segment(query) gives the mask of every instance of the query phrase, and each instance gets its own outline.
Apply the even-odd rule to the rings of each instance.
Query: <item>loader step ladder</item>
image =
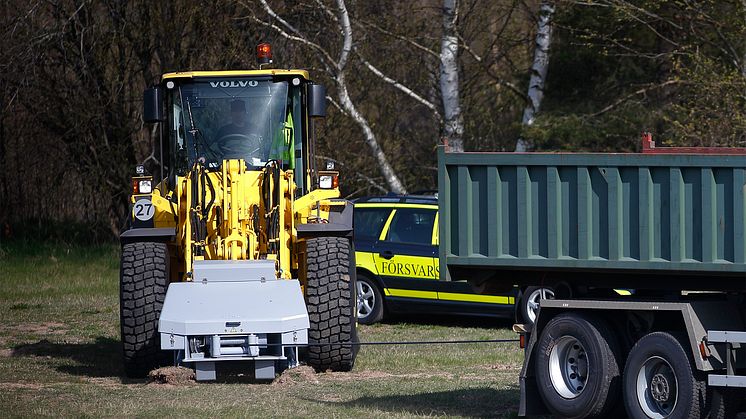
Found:
[[[709,331],[707,337],[709,343],[724,343],[726,346],[726,374],[710,374],[708,377],[708,385],[716,387],[739,387],[746,388],[746,376],[736,375],[735,371],[736,359],[736,352],[744,348],[743,344],[746,344],[746,332],[726,331]]]

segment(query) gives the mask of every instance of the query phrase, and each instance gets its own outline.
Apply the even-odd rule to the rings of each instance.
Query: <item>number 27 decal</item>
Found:
[[[139,199],[134,205],[134,215],[138,220],[145,221],[150,220],[154,215],[154,209],[153,205],[151,201],[147,199]]]

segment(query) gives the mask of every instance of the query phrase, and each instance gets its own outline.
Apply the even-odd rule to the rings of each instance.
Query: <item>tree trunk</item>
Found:
[[[390,190],[398,194],[407,194],[406,188],[403,185],[388,161],[375,136],[367,121],[358,111],[349,96],[346,84],[344,73],[340,72],[336,78],[338,93],[341,104],[363,130],[366,144],[369,146],[383,176],[389,186]]]
[[[365,117],[359,113],[349,95],[345,77],[345,69],[352,47],[352,30],[344,0],[337,0],[340,25],[344,37],[344,41],[337,64],[337,74],[335,78],[337,86],[339,99],[342,105],[362,129],[365,137],[365,142],[369,146],[382,174],[391,190],[396,193],[401,194],[406,194],[406,188],[404,187],[380,146],[375,135]]]
[[[552,35],[552,20],[555,10],[554,2],[543,0],[540,6],[533,62],[531,69],[531,75],[527,95],[529,100],[523,112],[522,125],[529,127],[534,123],[536,115],[539,111],[543,97],[544,87],[548,69],[549,61],[549,57]],[[524,138],[519,138],[516,144],[515,152],[527,152],[530,146]]]
[[[460,106],[459,93],[458,52],[458,39],[456,35],[457,5],[458,0],[443,0],[443,32],[441,41],[440,64],[440,87],[445,118],[443,132],[444,139],[454,152],[463,152],[463,140],[464,124]]]

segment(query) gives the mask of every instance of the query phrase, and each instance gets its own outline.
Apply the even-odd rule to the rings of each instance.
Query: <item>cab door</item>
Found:
[[[435,262],[438,251],[433,241],[434,228],[437,211],[434,207],[418,205],[398,206],[389,217],[376,245],[376,251],[373,255],[378,275],[384,283],[384,291],[387,297],[412,298],[430,300],[437,300],[437,281],[438,277]]]
[[[377,246],[380,237],[391,217],[392,209],[390,206],[385,206],[365,204],[356,204],[354,212],[354,234],[355,246],[356,266],[372,273],[378,275],[377,266],[373,256],[377,254]]]

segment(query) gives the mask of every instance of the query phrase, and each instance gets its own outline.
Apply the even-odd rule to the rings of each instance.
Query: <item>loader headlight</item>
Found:
[[[334,173],[335,174],[320,174],[319,179],[319,189],[333,189],[338,187],[338,174]]]
[[[140,180],[138,183],[138,192],[142,194],[152,193],[152,181],[150,180]]]
[[[132,194],[135,195],[144,194],[148,194],[152,193],[152,177],[148,176],[141,177],[132,177]]]

